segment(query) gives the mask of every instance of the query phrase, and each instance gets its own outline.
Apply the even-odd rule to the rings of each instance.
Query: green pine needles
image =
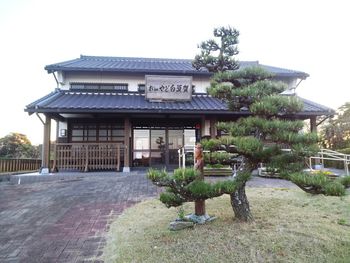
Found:
[[[289,179],[303,190],[306,192],[313,194],[322,194],[334,196],[341,196],[345,194],[345,188],[350,186],[350,176],[341,177],[335,180],[330,179],[327,175],[322,172],[318,172],[315,174],[311,175],[303,173],[294,173],[289,175]]]
[[[174,170],[173,175],[169,174],[164,170],[150,169],[148,172],[148,177],[155,185],[165,187],[166,191],[160,194],[160,201],[168,207],[176,207],[180,206],[185,202],[193,202],[201,200],[205,200],[234,192],[241,182],[237,181],[229,180],[213,183],[206,182],[199,179],[200,174],[192,168],[182,168]],[[241,174],[240,177],[246,178],[248,174]]]

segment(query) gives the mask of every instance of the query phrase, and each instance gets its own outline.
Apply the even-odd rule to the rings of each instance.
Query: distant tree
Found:
[[[18,133],[11,133],[0,139],[0,158],[39,158],[39,150],[37,146],[33,146],[30,141],[27,137],[26,135]]]
[[[350,148],[350,102],[347,102],[338,109],[337,112],[338,113],[337,117],[330,119],[326,124],[322,126],[321,131],[322,142],[323,146],[336,150],[337,149]]]
[[[219,41],[212,39],[203,42],[198,46],[201,50],[201,54],[195,56],[195,58],[192,64],[198,70],[204,68],[211,72],[222,72],[228,70],[235,70],[239,68],[239,63],[232,57],[239,53],[237,48],[239,33],[239,31],[231,27],[222,27],[218,28],[215,28],[213,33],[215,38],[219,38]]]

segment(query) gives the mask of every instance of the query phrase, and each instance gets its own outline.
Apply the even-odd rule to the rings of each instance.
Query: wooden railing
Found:
[[[113,143],[59,143],[55,145],[55,156],[54,161],[53,170],[72,170],[85,171],[85,172],[93,170],[120,170],[122,152],[123,148],[123,144]]]
[[[39,170],[41,166],[41,160],[39,159],[0,159],[0,173],[15,172],[26,171],[30,171]]]

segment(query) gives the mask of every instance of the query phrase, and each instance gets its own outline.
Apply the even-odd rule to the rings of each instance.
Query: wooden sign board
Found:
[[[184,101],[190,101],[192,97],[192,76],[173,76],[151,75],[145,75],[145,93],[146,99],[151,100],[163,100]]]

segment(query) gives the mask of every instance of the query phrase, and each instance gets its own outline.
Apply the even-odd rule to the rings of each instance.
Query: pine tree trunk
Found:
[[[205,210],[205,200],[198,200],[200,201],[195,201],[195,215],[200,216],[205,215],[206,211]]]
[[[200,175],[198,179],[199,180],[204,181],[204,163],[203,150],[201,144],[197,143],[194,154],[194,159],[195,157],[196,162],[194,166],[197,171],[199,171]],[[196,201],[195,202],[195,215],[200,216],[201,216],[205,215],[206,211],[205,206],[205,200],[198,200]]]
[[[235,216],[235,218],[239,220],[240,221],[246,222],[253,221],[253,217],[250,211],[249,203],[246,195],[245,188],[245,183],[234,192],[230,194],[231,199],[231,203]]]

